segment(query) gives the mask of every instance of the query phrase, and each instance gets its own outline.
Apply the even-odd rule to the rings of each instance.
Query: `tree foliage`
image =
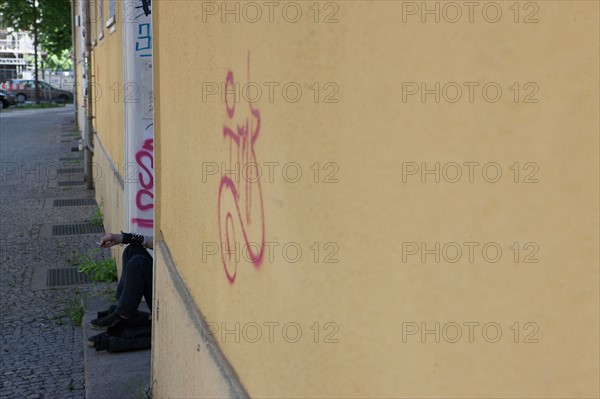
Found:
[[[49,53],[59,55],[66,49],[71,49],[72,45],[71,16],[71,6],[69,0],[41,0],[40,3],[42,18],[42,22],[39,27],[40,33],[40,42],[43,48]]]
[[[60,55],[65,49],[70,49],[72,45],[71,32],[71,9],[70,0],[5,0],[0,0],[0,13],[2,13],[3,24],[14,29],[33,33],[37,14],[39,43],[49,54]],[[35,1],[37,5],[37,9],[33,6]]]
[[[46,57],[44,63],[44,67],[56,71],[61,70],[65,71],[66,70],[73,70],[73,62],[70,56],[70,50],[66,49],[62,53],[58,54],[51,54]]]
[[[33,4],[33,0],[5,0],[0,2],[0,12],[3,16],[3,25],[14,28],[16,30],[27,31],[29,32],[33,30],[33,25],[35,16]]]

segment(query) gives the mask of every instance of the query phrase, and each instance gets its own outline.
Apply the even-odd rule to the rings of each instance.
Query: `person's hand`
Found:
[[[122,234],[114,234],[110,233],[103,236],[100,240],[100,247],[105,248],[111,247],[118,244],[122,243],[122,238],[123,240]]]

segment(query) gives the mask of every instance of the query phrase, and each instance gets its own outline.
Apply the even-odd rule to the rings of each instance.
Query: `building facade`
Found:
[[[10,80],[17,79],[34,79],[34,41],[32,36],[27,32],[15,31],[7,27],[7,22],[2,20],[2,16],[0,16],[0,83]],[[42,59],[39,72],[39,79],[48,83],[60,89],[74,91],[74,77],[71,71],[54,71],[44,68]],[[42,57],[46,54],[39,47],[39,53]]]
[[[103,210],[105,227],[111,231],[120,231],[125,229],[124,213],[124,150],[125,146],[124,107],[122,96],[123,78],[123,21],[115,14],[107,27],[108,18],[104,20],[99,17],[103,9],[109,15],[108,1],[73,1],[74,18],[75,52],[76,56],[75,69],[78,83],[77,87],[78,121],[87,150],[93,154],[91,172],[97,200]],[[117,259],[121,259],[121,248],[115,248],[113,256]],[[87,133],[90,139],[86,142]]]
[[[598,394],[598,307],[588,300],[598,296],[596,254],[589,251],[598,235],[595,223],[599,213],[586,176],[572,172],[596,163],[597,139],[581,132],[598,130],[597,118],[572,118],[573,114],[593,115],[600,104],[589,88],[598,86],[598,19],[598,2],[544,4],[537,24],[525,3],[516,3],[521,14],[496,1],[474,11],[461,8],[462,20],[438,3],[394,2],[219,2],[160,0],[102,1],[90,2],[98,17],[86,33],[91,39],[90,65],[93,94],[93,158],[97,167],[95,184],[107,231],[131,228],[136,206],[153,210],[155,289],[153,308],[152,380],[154,397],[590,397]],[[137,149],[129,142],[128,112],[148,115],[153,114],[152,146],[146,128],[134,131],[148,147],[136,164],[126,154]],[[152,71],[152,82],[129,87],[143,72],[128,73],[131,54],[151,54],[153,61],[139,64]],[[127,184],[144,187],[137,203],[127,196]],[[561,250],[567,241],[572,252],[585,255],[573,258]],[[571,228],[581,233],[576,240],[561,233]],[[557,277],[569,263],[568,284]],[[557,209],[577,209],[571,216],[557,215]],[[539,54],[556,54],[551,62],[540,61]],[[567,146],[579,155],[574,159],[562,152]],[[133,51],[125,31],[133,27]],[[142,108],[129,112],[129,99]],[[139,22],[150,14],[152,26]],[[568,161],[571,172],[556,164]],[[154,98],[143,97],[150,85]],[[577,141],[564,134],[577,131]],[[586,324],[585,332],[570,326]]]
[[[0,82],[4,82],[13,79],[22,78],[28,71],[33,70],[33,64],[32,59],[34,52],[33,38],[27,32],[18,32],[7,29],[5,20],[4,22],[0,15]]]

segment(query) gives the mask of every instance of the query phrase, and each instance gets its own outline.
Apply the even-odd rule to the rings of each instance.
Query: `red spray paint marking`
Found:
[[[142,228],[153,228],[154,224],[154,223],[153,219],[136,218],[132,218],[131,221],[133,224],[137,224]]]
[[[154,195],[153,190],[154,186],[153,161],[153,138],[145,140],[140,150],[136,153],[135,158],[140,171],[138,174],[138,180],[141,186],[141,187],[136,194],[136,206],[139,211],[147,211],[154,208]],[[154,224],[153,219],[141,218],[132,218],[131,221],[133,224],[137,224],[141,227],[153,228]],[[149,168],[143,159],[148,159],[150,167]]]
[[[265,228],[262,189],[260,180],[246,179],[240,184],[244,185],[240,191],[236,182],[226,175],[222,177],[219,188],[218,203],[219,237],[222,244],[221,251],[221,257],[226,275],[231,285],[234,283],[237,275],[237,264],[231,255],[231,246],[236,243],[236,230],[241,231],[245,246],[251,262],[257,269],[262,264],[265,244]],[[234,161],[234,150],[235,152],[235,160],[243,171],[249,164],[256,165],[257,161],[255,150],[255,144],[259,136],[261,124],[260,112],[248,102],[249,116],[245,118],[241,124],[235,123],[233,119],[236,114],[236,100],[234,91],[233,102],[225,101],[228,123],[235,125],[235,130],[224,124],[223,131],[224,140],[229,140],[229,153],[230,163]],[[253,195],[258,195],[258,202],[257,206],[260,210],[259,220],[252,221]],[[235,84],[233,71],[228,71],[225,84],[227,90],[233,91]],[[250,81],[250,58],[248,54],[247,69],[248,81]],[[233,199],[234,206],[227,206],[224,202],[228,197]],[[259,243],[258,248],[253,248],[252,244]]]

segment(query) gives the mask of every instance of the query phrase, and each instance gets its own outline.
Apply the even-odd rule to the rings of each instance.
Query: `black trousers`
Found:
[[[152,303],[153,277],[153,258],[142,246],[131,244],[126,247],[123,254],[123,271],[117,287],[116,296],[118,300],[116,313],[126,318],[132,318],[136,316],[138,307],[141,301],[142,297],[144,297],[149,308],[151,309]]]

